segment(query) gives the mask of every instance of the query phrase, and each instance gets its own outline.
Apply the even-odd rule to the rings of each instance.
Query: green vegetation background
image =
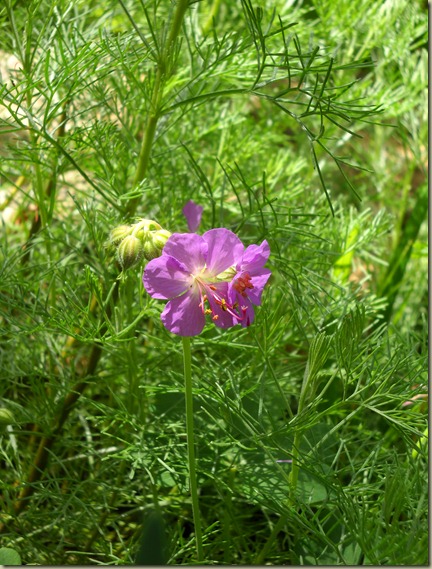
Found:
[[[426,565],[428,560],[427,477],[427,176],[427,7],[424,2],[399,0],[239,1],[194,2],[187,8],[175,36],[176,4],[158,1],[4,0],[0,9],[0,206],[2,217],[0,244],[0,388],[1,546],[15,550],[24,564],[116,564],[147,563],[192,564],[196,562],[191,506],[188,493],[181,342],[161,327],[162,302],[149,299],[141,285],[142,263],[119,278],[120,269],[107,242],[113,227],[140,217],[155,219],[169,231],[187,231],[181,208],[190,198],[205,207],[201,232],[220,225],[236,231],[246,244],[270,241],[272,277],[252,327],[221,331],[210,325],[192,343],[197,462],[206,564],[383,565]],[[290,462],[296,440],[300,457],[299,483],[294,500],[289,499]],[[310,388],[298,410],[302,379],[311,378]]]

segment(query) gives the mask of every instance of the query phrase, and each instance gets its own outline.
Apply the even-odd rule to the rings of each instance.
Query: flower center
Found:
[[[242,321],[245,317],[246,307],[242,306],[240,315],[239,306],[237,302],[231,305],[224,294],[219,292],[215,282],[215,278],[208,274],[205,268],[197,274],[192,275],[194,284],[199,289],[200,301],[199,306],[204,314],[211,315],[213,320],[218,320],[219,316],[213,309],[209,300],[210,296],[215,304],[220,307],[222,311],[228,313],[238,321]],[[206,309],[206,303],[210,306]],[[217,278],[218,281],[220,274]]]
[[[232,266],[227,269],[221,273],[217,275],[216,280],[222,282],[228,282],[232,281],[232,280],[236,274],[237,270],[236,272],[235,266]]]

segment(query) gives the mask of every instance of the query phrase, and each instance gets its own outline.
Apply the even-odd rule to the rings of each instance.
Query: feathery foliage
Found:
[[[108,239],[113,227],[147,217],[174,233],[187,231],[181,209],[190,198],[205,207],[200,233],[216,226],[235,231],[246,244],[269,241],[272,276],[252,327],[222,331],[210,325],[191,342],[197,468],[205,564],[382,565],[426,565],[428,558],[427,475],[427,210],[426,167],[427,6],[421,1],[300,0],[287,2],[167,2],[54,0],[4,0],[0,10],[0,214],[0,422],[2,547],[25,564],[197,564],[188,474],[181,343],[160,324],[161,303],[150,298],[141,285],[143,262],[122,273]]]

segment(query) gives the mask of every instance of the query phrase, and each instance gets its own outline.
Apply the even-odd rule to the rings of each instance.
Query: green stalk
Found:
[[[292,468],[290,476],[291,488],[291,498],[294,503],[297,486],[299,471],[299,462],[301,434],[298,428],[296,428],[294,436],[292,454]],[[309,370],[309,366],[307,366],[305,372],[301,389],[298,408],[297,417],[302,415],[306,402],[306,395],[310,389],[312,381],[315,376]]]
[[[145,177],[149,164],[151,151],[158,122],[161,115],[162,100],[167,76],[171,75],[168,64],[174,43],[180,31],[184,16],[189,5],[189,0],[179,0],[175,11],[171,28],[157,65],[155,81],[150,106],[150,112],[146,124],[138,161],[136,173],[133,182],[133,187],[136,187]],[[135,214],[140,200],[139,196],[131,199],[127,205],[127,213],[130,218]]]
[[[286,514],[280,516],[278,522],[274,526],[269,538],[260,553],[256,557],[253,564],[256,565],[263,565],[266,561],[267,556],[270,551],[272,546],[278,535],[283,528],[287,521],[288,517]]]
[[[197,555],[199,562],[203,561],[203,552],[202,539],[201,522],[198,499],[198,494],[195,464],[194,439],[193,412],[193,398],[192,385],[190,341],[189,337],[183,337],[184,374],[185,380],[186,423],[187,433],[188,464],[190,487],[195,532]]]
[[[215,17],[216,17],[220,7],[221,1],[222,0],[213,0],[212,6],[211,7],[210,12],[202,28],[203,34],[207,35],[212,28],[213,26],[213,21]]]

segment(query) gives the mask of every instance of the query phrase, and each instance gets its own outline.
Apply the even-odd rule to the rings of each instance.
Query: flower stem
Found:
[[[193,400],[192,383],[190,337],[183,337],[184,374],[185,380],[186,423],[187,433],[188,463],[190,486],[195,533],[197,554],[199,562],[203,561],[203,552],[202,539],[201,522],[198,499],[197,483],[195,465],[194,438],[193,413]]]
[[[253,563],[255,565],[262,565],[265,563],[267,556],[270,551],[272,546],[278,535],[283,528],[287,521],[288,517],[286,514],[280,516],[278,522],[274,526],[272,531],[268,539],[260,553],[256,557]]]

